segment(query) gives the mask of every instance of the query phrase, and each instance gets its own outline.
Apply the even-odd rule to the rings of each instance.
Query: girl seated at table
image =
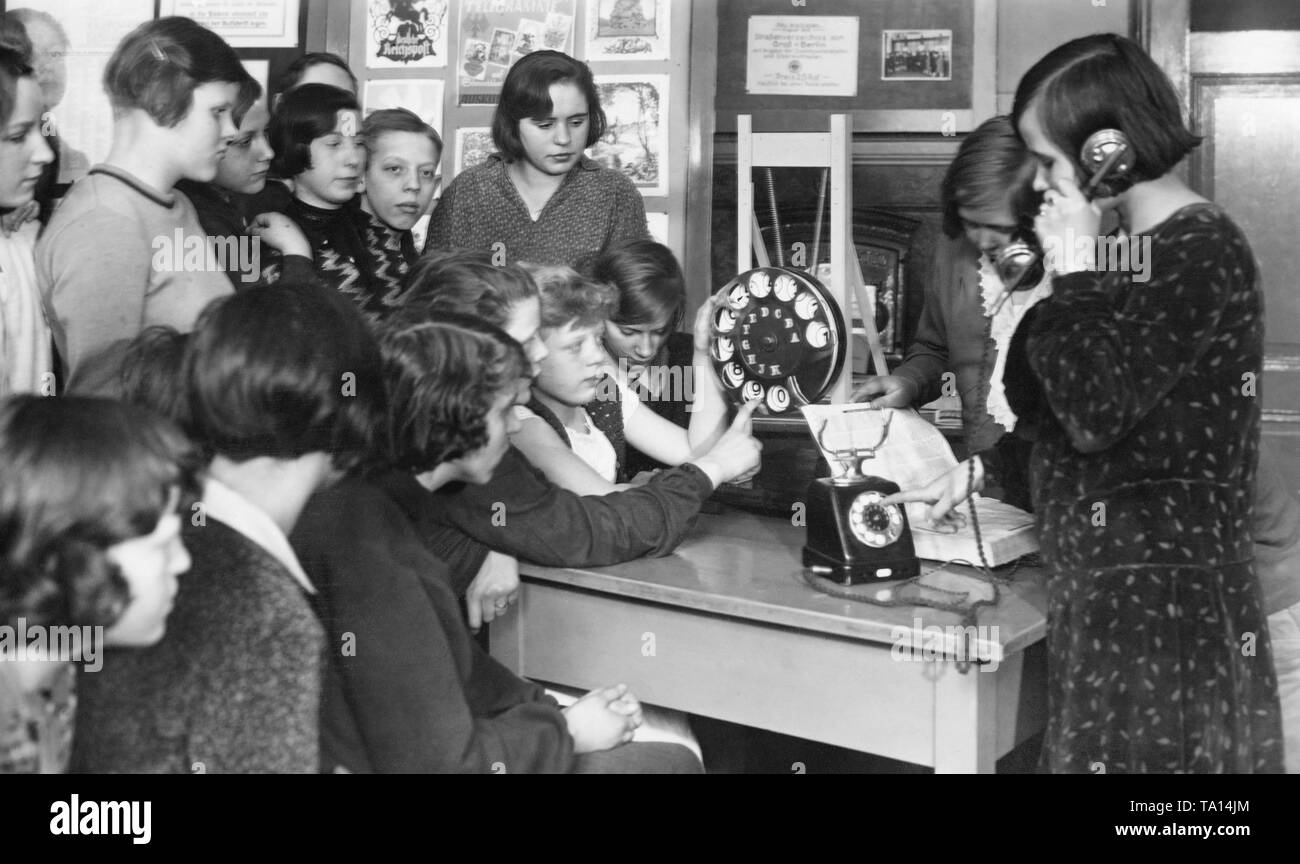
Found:
[[[618,772],[699,772],[700,764],[684,747],[667,744],[629,744],[642,718],[637,699],[622,685],[594,690],[563,711],[540,687],[518,677],[483,652],[466,628],[444,563],[429,551],[416,528],[423,493],[450,483],[480,484],[488,481],[508,446],[515,402],[528,387],[529,363],[517,343],[499,329],[470,317],[447,315],[437,322],[395,323],[382,332],[394,452],[390,464],[405,482],[379,484],[369,474],[355,472],[311,501],[291,539],[321,594],[321,613],[331,644],[357,644],[361,650],[337,652],[323,701],[324,769],[357,772],[597,773]]]
[[[666,464],[677,466],[708,450],[726,429],[726,404],[706,361],[710,303],[703,307],[695,322],[695,357],[703,364],[695,369],[712,387],[701,386],[689,431],[642,407],[639,399],[611,374],[609,359],[602,346],[607,322],[618,299],[614,287],[584,278],[568,267],[531,267],[542,297],[542,337],[547,347],[529,406],[519,408],[522,427],[512,440],[553,482],[580,494],[606,494],[626,480],[626,451],[628,445]]]
[[[101,398],[16,396],[0,403],[0,626],[29,628],[103,627],[103,644],[110,647],[147,647],[163,637],[179,576],[191,562],[180,538],[180,501],[190,495],[195,458],[191,446],[172,424],[137,408]],[[0,651],[0,773],[59,773],[67,768],[72,738],[77,663],[96,678],[102,659],[87,638],[80,658],[42,656],[23,660]]]
[[[692,333],[677,332],[684,318],[687,298],[684,274],[670,248],[652,240],[632,240],[583,261],[578,270],[598,282],[613,286],[619,292],[616,307],[605,324],[604,346],[614,364],[618,380],[634,393],[650,410],[679,427],[688,428],[697,397],[705,406],[722,397],[715,378],[707,368],[710,364],[707,350],[698,353]],[[626,472],[631,478],[643,471],[665,468],[666,464],[633,448],[627,452]]]
[[[546,566],[597,566],[625,561],[645,555],[668,555],[683,538],[703,502],[722,481],[757,468],[760,446],[741,417],[708,453],[692,462],[659,473],[648,483],[606,496],[583,497],[553,483],[514,446],[509,447],[500,468],[486,485],[451,485],[425,497],[422,536],[439,557],[450,563],[476,544]],[[530,275],[517,265],[493,266],[490,253],[462,251],[423,257],[408,276],[409,287],[399,317],[417,322],[442,319],[448,314],[471,315],[499,327],[523,346],[534,376],[547,350],[539,335],[541,313],[537,289]],[[453,571],[457,593],[465,594],[472,626],[497,614],[495,602],[514,597],[519,579],[469,578],[483,562],[483,549],[469,550],[475,557]],[[509,509],[506,521],[498,518],[502,505]]]

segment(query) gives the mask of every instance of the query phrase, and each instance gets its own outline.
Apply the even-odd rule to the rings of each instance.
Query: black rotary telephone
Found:
[[[900,504],[882,504],[884,497],[900,491],[897,484],[883,478],[862,474],[861,467],[887,439],[893,416],[892,409],[885,416],[879,441],[868,447],[831,448],[824,438],[826,423],[822,424],[816,435],[819,444],[837,466],[832,477],[814,479],[809,483],[806,494],[806,541],[802,551],[802,563],[812,573],[846,585],[872,581],[905,579],[919,575],[921,565],[915,554],[906,512]],[[863,406],[849,411],[882,411],[878,408]]]
[[[1082,191],[1086,199],[1113,197],[1121,193],[1129,185],[1127,181],[1133,165],[1131,148],[1125,133],[1115,129],[1102,129],[1089,136],[1081,147],[1079,161],[1091,178]],[[1022,225],[995,258],[995,267],[1004,286],[1003,300],[1012,292],[1032,289],[1038,285],[1044,276],[1043,250],[1031,226]]]
[[[843,316],[834,298],[817,279],[799,270],[768,266],[739,273],[722,290],[723,299],[711,315],[711,362],[725,393],[735,405],[758,400],[762,414],[781,415],[824,398],[843,370],[846,329]],[[802,561],[812,572],[845,584],[907,578],[920,572],[904,508],[898,505],[881,505],[881,499],[900,490],[892,481],[860,473],[863,461],[872,458],[887,437],[892,413],[886,414],[880,440],[866,447],[831,448],[824,439],[825,426],[817,431],[815,439],[838,467],[833,476],[809,481],[804,499],[806,535]],[[881,411],[867,406],[857,406],[852,411]]]

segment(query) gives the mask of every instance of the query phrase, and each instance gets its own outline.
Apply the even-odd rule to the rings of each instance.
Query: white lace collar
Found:
[[[995,421],[1009,432],[1015,428],[1017,418],[1007,402],[1003,381],[1006,354],[1012,337],[1020,321],[1029,308],[1051,294],[1051,277],[1046,273],[1039,284],[1029,291],[1026,302],[1018,305],[1007,299],[995,315],[993,311],[1003,292],[1005,286],[987,256],[980,255],[979,260],[981,293],[985,318],[990,318],[990,338],[994,339],[996,360],[989,378],[989,388],[986,404],[986,411]]]

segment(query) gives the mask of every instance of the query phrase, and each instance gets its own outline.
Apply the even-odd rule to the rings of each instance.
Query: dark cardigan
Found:
[[[486,555],[486,546],[544,566],[569,567],[611,565],[647,555],[670,555],[691,528],[702,504],[714,490],[702,470],[690,463],[658,474],[650,483],[602,496],[579,496],[550,482],[521,452],[511,446],[487,485],[455,483],[419,496],[418,531],[444,561],[456,558],[464,563],[452,575],[458,580],[457,592],[462,594]],[[401,478],[384,477],[381,483],[407,485]],[[472,551],[466,548],[470,537],[482,544]]]
[[[324,651],[323,631],[301,587],[281,563],[252,541],[210,516],[202,527],[186,526],[182,537],[194,564],[179,580],[179,589],[163,640],[152,647],[106,650],[102,671],[81,677],[71,770],[81,772],[218,773],[317,772],[319,764],[318,724]]]
[[[667,380],[685,382],[688,376],[693,375],[694,349],[694,339],[691,333],[676,332],[669,335],[659,353],[651,362],[648,374],[654,374],[656,369],[668,371]],[[652,398],[645,387],[635,384],[630,388],[640,399],[643,405],[683,429],[689,429],[691,401],[685,398],[684,383],[681,392],[658,393],[658,398]],[[633,448],[628,449],[626,455],[626,475],[632,478],[644,471],[660,470],[671,467]],[[702,383],[697,381],[693,384],[697,389]]]
[[[378,485],[351,477],[316,495],[305,509],[290,539],[319,592],[318,609],[331,645],[341,646],[327,675],[322,716],[322,757],[326,772],[340,765],[354,772],[410,772],[545,773],[566,772],[573,766],[573,743],[558,705],[538,686],[522,680],[484,652],[466,628],[444,564],[427,549],[411,523],[420,514],[407,511]],[[407,487],[406,502],[419,501],[414,479],[407,474],[404,483],[394,475],[388,482]]]

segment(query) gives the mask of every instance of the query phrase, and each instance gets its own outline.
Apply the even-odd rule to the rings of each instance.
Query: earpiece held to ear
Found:
[[[1107,128],[1096,131],[1086,139],[1080,149],[1080,162],[1091,177],[1081,191],[1085,198],[1090,201],[1098,197],[1113,197],[1123,191],[1117,183],[1126,179],[1132,167],[1131,149],[1126,135],[1120,130]],[[1000,251],[995,261],[995,267],[1005,288],[994,308],[995,315],[1012,292],[1033,289],[1044,276],[1043,252],[1032,235],[1028,238],[1016,237]]]

